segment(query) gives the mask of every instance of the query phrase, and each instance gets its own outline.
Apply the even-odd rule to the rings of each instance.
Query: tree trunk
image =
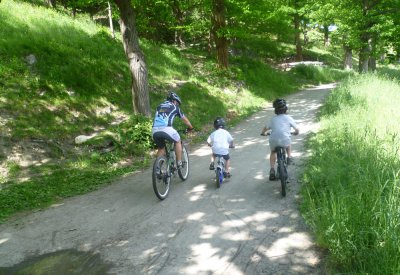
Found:
[[[367,18],[369,10],[368,1],[369,0],[364,0],[362,1],[363,7],[363,13],[364,23],[361,31],[360,38],[361,46],[359,54],[359,73],[367,73],[368,71],[368,65],[371,51],[370,46],[370,36],[369,29],[373,26],[372,22],[368,22]]]
[[[352,59],[352,48],[349,46],[344,45],[344,69],[349,70],[351,70],[353,68]]]
[[[329,30],[329,26],[328,25],[324,25],[323,27],[324,33],[324,47],[326,47],[330,46]]]
[[[371,56],[369,60],[368,67],[369,71],[375,72],[376,70],[376,58]]]
[[[121,15],[121,28],[122,40],[132,76],[132,93],[133,109],[134,113],[138,113],[147,116],[151,116],[148,89],[147,69],[143,54],[140,49],[139,45],[139,41],[136,28],[134,12],[130,0],[114,0],[118,7]]]
[[[180,7],[179,2],[178,0],[174,0],[172,3],[172,9],[179,28],[178,27],[175,31],[175,36],[174,40],[175,44],[179,46],[180,47],[184,47],[185,45],[183,38],[183,33],[181,28],[180,27],[184,25],[184,14],[181,8]]]
[[[47,4],[52,8],[56,8],[56,0],[47,0]]]
[[[300,62],[298,61],[303,61],[302,50],[302,48],[300,36],[300,18],[298,13],[296,12],[294,15],[294,20],[295,36],[296,54],[295,61]]]
[[[109,19],[110,31],[113,39],[115,38],[115,34],[113,26],[112,15],[112,11],[111,7],[110,2],[106,2],[108,3],[108,15]]]
[[[212,31],[215,44],[216,47],[217,61],[220,68],[228,68],[228,41],[224,34],[221,33],[221,29],[223,31],[226,26],[225,15],[225,5],[224,0],[213,0],[213,4],[212,25]]]

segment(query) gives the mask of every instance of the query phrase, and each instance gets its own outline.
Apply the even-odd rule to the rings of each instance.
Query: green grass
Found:
[[[18,212],[44,207],[60,199],[91,191],[111,182],[122,175],[149,165],[154,147],[151,137],[151,119],[132,114],[131,77],[120,39],[111,39],[108,30],[93,23],[88,16],[81,15],[73,19],[63,12],[11,0],[3,0],[0,5],[0,103],[0,143],[8,149],[0,152],[0,171],[7,171],[0,176],[0,222]],[[194,141],[203,141],[212,128],[212,122],[216,116],[223,116],[231,126],[258,110],[268,101],[295,91],[304,85],[331,81],[335,78],[320,77],[330,72],[330,68],[318,69],[318,74],[297,74],[276,71],[257,57],[236,56],[231,58],[229,70],[223,71],[218,69],[213,58],[194,48],[182,49],[141,39],[140,45],[145,55],[149,76],[150,105],[153,110],[163,100],[170,89],[174,89],[182,98],[184,111],[198,131]],[[10,158],[11,148],[23,148],[31,145],[40,152],[28,166]],[[274,43],[266,43],[276,57],[284,56],[290,49],[286,44],[278,46]],[[74,145],[74,138],[79,135],[90,135],[94,133],[98,135],[83,145]],[[32,65],[27,65],[26,58],[33,54],[38,62]],[[258,48],[248,50],[253,53],[262,49],[261,43]],[[177,128],[185,126],[177,120]],[[23,156],[29,152],[21,150]]]
[[[328,99],[321,113],[322,130],[309,140],[308,146],[313,152],[304,176],[302,211],[306,219],[316,233],[318,243],[329,251],[331,266],[335,273],[368,274],[398,274],[400,270],[400,215],[400,188],[400,127],[398,123],[400,117],[397,104],[400,99],[400,86],[398,80],[377,75],[368,74],[346,81],[335,90]]]

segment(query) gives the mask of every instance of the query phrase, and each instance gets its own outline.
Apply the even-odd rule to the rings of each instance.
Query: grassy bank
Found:
[[[131,77],[120,39],[112,39],[106,29],[95,24],[87,17],[81,15],[74,19],[62,12],[10,0],[3,0],[0,6],[0,94],[0,222],[16,212],[45,207],[59,199],[88,192],[111,182],[121,176],[148,166],[154,146],[150,134],[151,120],[132,114]],[[276,97],[291,93],[306,85],[331,82],[348,74],[330,68],[301,68],[287,72],[280,72],[261,61],[244,57],[231,57],[229,71],[218,71],[213,57],[195,49],[182,49],[141,39],[140,44],[145,55],[149,73],[149,90],[152,110],[165,97],[169,89],[174,89],[183,99],[183,109],[197,130],[194,141],[202,141],[212,128],[212,121],[217,115],[226,117],[229,125],[233,125],[256,111],[268,101]],[[76,136],[95,134],[95,138],[81,145],[73,143]]]
[[[321,117],[322,129],[317,135],[311,138],[308,145],[312,150],[312,155],[304,175],[302,211],[308,222],[316,233],[318,243],[329,251],[331,267],[335,272],[357,274],[398,274],[400,270],[400,215],[400,133],[398,105],[400,101],[400,92],[399,71],[393,68],[384,70],[382,75],[364,75],[345,82],[332,93],[322,110]]]

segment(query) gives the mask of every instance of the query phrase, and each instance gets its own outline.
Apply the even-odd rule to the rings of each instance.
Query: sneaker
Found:
[[[209,168],[209,170],[214,170],[215,169],[214,164],[214,162],[211,162]]]
[[[177,164],[177,169],[181,169],[183,166],[183,165],[182,161],[178,161]]]
[[[230,172],[223,172],[224,178],[230,178],[231,176]]]
[[[287,165],[289,165],[293,164],[293,162],[292,158],[289,158],[289,156],[286,160]]]
[[[272,168],[270,169],[269,180],[272,181],[276,179],[275,175],[275,171],[274,168]]]

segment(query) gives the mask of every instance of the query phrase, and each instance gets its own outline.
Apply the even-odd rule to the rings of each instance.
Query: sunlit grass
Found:
[[[398,214],[400,210],[399,190],[400,178],[400,127],[398,123],[400,115],[397,111],[397,104],[400,100],[400,84],[396,81],[375,75],[363,75],[343,83],[332,93],[322,111],[322,131],[309,140],[309,146],[314,151],[304,175],[304,184],[302,189],[303,201],[302,210],[308,222],[315,231],[319,244],[329,250],[332,267],[337,272],[361,274],[396,274],[400,272],[399,262],[400,232],[400,219]]]

